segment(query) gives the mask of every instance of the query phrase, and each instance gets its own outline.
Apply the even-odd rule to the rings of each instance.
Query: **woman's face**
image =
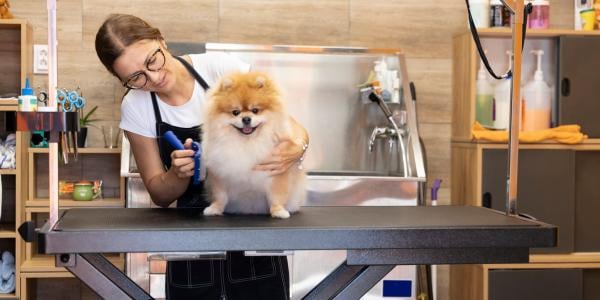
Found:
[[[166,51],[163,42],[156,40],[143,40],[126,47],[122,54],[115,60],[113,68],[122,83],[131,88],[137,88],[149,91],[160,92],[166,92],[170,90],[175,81],[175,74],[171,68],[170,60],[170,56]]]

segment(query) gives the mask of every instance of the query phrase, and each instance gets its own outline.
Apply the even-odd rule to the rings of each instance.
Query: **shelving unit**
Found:
[[[120,177],[120,148],[80,148],[78,151],[78,157],[76,162],[72,154],[68,164],[59,166],[59,179],[74,180],[103,180],[102,191],[104,197],[88,201],[75,201],[69,198],[59,199],[59,207],[124,207],[125,179]],[[28,181],[29,185],[28,190],[29,197],[25,204],[26,207],[49,207],[49,201],[47,197],[47,190],[40,187],[47,187],[47,160],[48,148],[28,148],[28,154],[29,176]]]
[[[530,144],[520,143],[519,168],[519,192],[517,210],[559,226],[559,246],[553,249],[537,249],[531,252],[529,264],[487,265],[456,265],[450,267],[450,300],[479,300],[514,299],[514,294],[508,297],[500,287],[509,282],[514,285],[508,292],[517,292],[523,290],[534,290],[534,294],[527,294],[526,299],[548,299],[546,294],[556,292],[555,296],[564,291],[554,291],[561,283],[552,281],[565,277],[580,280],[580,284],[576,282],[569,286],[573,292],[571,296],[563,299],[576,299],[591,300],[600,298],[600,279],[600,237],[594,237],[586,227],[599,228],[590,224],[597,221],[590,213],[597,212],[596,205],[600,208],[600,195],[595,194],[591,178],[600,178],[600,139],[595,138],[576,145],[567,145],[552,141]],[[475,121],[475,106],[476,76],[479,63],[479,57],[469,32],[454,36],[453,77],[453,104],[451,176],[452,180],[451,197],[452,204],[463,205],[486,206],[503,211],[506,194],[507,143],[496,143],[471,140],[471,127]],[[527,30],[528,43],[553,48],[560,36],[600,36],[600,32],[588,32],[569,30]],[[487,45],[498,45],[498,39],[510,40],[511,34],[510,29],[481,29],[479,32],[483,43],[496,41]],[[497,48],[495,55],[488,54],[491,61],[505,60]],[[548,57],[548,61],[558,61],[558,58]],[[494,69],[500,71],[505,69],[497,65]],[[557,66],[549,66],[555,73]],[[553,54],[558,55],[556,50],[550,49]]]
[[[49,199],[47,194],[48,180],[48,149],[38,148],[29,148],[30,134],[23,132],[16,132],[17,148],[16,155],[17,169],[0,169],[0,176],[14,178],[14,188],[14,197],[3,196],[3,202],[11,201],[14,212],[10,211],[13,216],[9,223],[0,218],[0,251],[8,249],[15,253],[16,267],[16,292],[6,295],[0,294],[0,299],[26,299],[30,296],[37,296],[46,299],[55,283],[59,285],[66,283],[84,286],[64,269],[55,267],[54,257],[36,253],[35,246],[22,240],[16,231],[17,226],[28,220],[44,221],[48,214]],[[120,149],[90,148],[81,148],[79,152],[78,161],[59,167],[62,178],[67,180],[90,179],[103,179],[103,198],[90,201],[75,201],[71,199],[62,199],[58,202],[61,208],[82,207],[90,208],[99,207],[125,207],[125,181],[119,175]],[[0,20],[0,61],[3,69],[0,73],[0,95],[9,94],[18,94],[26,78],[31,78],[32,54],[32,28],[25,20],[11,19],[9,20]],[[17,100],[0,100],[0,116],[18,111]],[[124,268],[124,255],[120,254],[108,255],[110,261],[120,268]],[[65,299],[59,291],[56,299]],[[10,215],[3,207],[2,214]],[[41,284],[49,280],[53,284]],[[103,178],[90,178],[97,175]]]
[[[20,297],[20,269],[24,251],[24,244],[16,231],[17,225],[22,223],[24,219],[24,213],[22,209],[23,201],[27,196],[25,185],[27,178],[26,157],[27,142],[29,138],[28,134],[14,131],[14,127],[9,131],[16,134],[16,169],[0,169],[0,175],[11,182],[10,186],[3,185],[3,203],[2,218],[0,218],[0,251],[9,250],[15,255],[15,272],[16,290],[10,294],[1,294],[0,299],[14,299]],[[25,85],[26,78],[31,78],[32,46],[32,28],[25,20],[17,19],[2,20],[0,22],[0,60],[2,64],[2,72],[0,72],[0,95],[20,92],[20,88]],[[17,100],[1,100],[0,105],[0,115],[5,126],[16,127],[16,124],[8,124],[7,116],[13,114],[18,110]],[[4,128],[2,134],[6,134],[9,128]]]
[[[69,198],[59,199],[59,209],[75,208],[124,207],[125,203],[124,199],[125,183],[124,179],[120,177],[120,148],[113,149],[101,148],[79,148],[78,157],[75,162],[72,155],[69,164],[59,166],[59,179],[76,180],[103,180],[103,195],[107,194],[106,190],[108,181],[108,196],[88,201],[76,201]],[[26,219],[34,221],[39,228],[47,219],[49,210],[49,201],[46,190],[48,173],[47,168],[48,148],[30,148],[27,150],[28,156],[28,167],[29,171],[28,190],[29,198],[24,204]],[[54,276],[50,273],[65,272],[64,268],[55,266],[55,257],[38,253],[36,242],[25,244],[25,257],[21,268],[23,272],[31,272],[39,274],[35,278],[48,278]],[[119,268],[124,268],[124,254],[113,254],[106,257]],[[91,178],[92,175],[97,177]]]

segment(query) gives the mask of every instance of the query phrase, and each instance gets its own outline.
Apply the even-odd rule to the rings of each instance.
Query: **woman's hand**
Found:
[[[192,140],[188,138],[185,142],[184,146],[185,150],[176,150],[171,153],[171,170],[176,174],[178,178],[187,178],[193,176],[194,172],[194,161],[193,157],[195,151],[191,150]]]
[[[275,148],[269,158],[255,166],[252,170],[259,171],[266,171],[272,176],[281,174],[285,172],[293,165],[299,162],[305,151],[304,143],[296,143],[291,140],[282,140]]]

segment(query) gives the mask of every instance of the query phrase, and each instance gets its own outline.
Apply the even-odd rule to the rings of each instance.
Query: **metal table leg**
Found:
[[[365,266],[360,274],[356,277],[350,282],[333,298],[334,300],[359,299],[364,295],[376,284],[386,276],[395,266],[393,265],[378,265],[376,266]]]
[[[349,265],[344,261],[304,297],[303,300],[339,299],[358,299],[370,289],[395,267],[394,265],[386,266],[371,266]]]
[[[101,254],[64,254],[56,256],[56,265],[61,266],[66,268],[87,285],[101,297],[104,299],[133,299],[138,300],[145,299],[153,299],[150,295],[117,268]]]

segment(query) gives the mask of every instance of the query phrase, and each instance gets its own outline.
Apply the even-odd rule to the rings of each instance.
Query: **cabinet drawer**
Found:
[[[566,299],[577,300],[592,300],[598,298],[583,298],[583,273],[581,269],[540,269],[536,270],[493,270],[489,272],[489,300],[562,300]]]

